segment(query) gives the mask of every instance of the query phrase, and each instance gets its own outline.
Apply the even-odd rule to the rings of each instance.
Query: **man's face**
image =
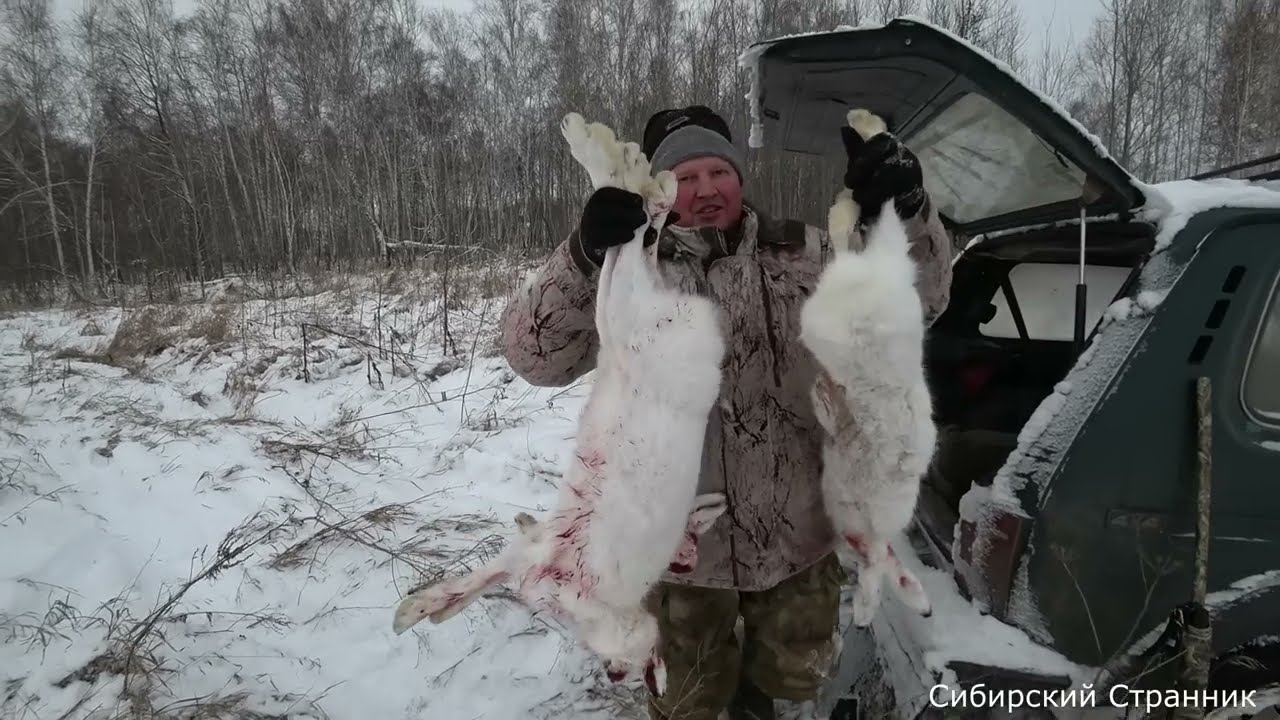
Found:
[[[742,185],[732,165],[722,158],[708,156],[688,160],[674,167],[673,171],[678,181],[678,190],[674,209],[681,217],[678,225],[686,227],[711,226],[727,231],[737,224],[742,214]]]

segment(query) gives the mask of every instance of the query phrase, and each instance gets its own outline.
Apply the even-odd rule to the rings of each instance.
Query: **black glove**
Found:
[[[607,249],[630,241],[634,236],[635,230],[648,222],[643,199],[640,195],[619,188],[606,186],[595,191],[586,202],[580,219],[579,232],[580,249],[585,257],[597,267],[602,265]],[[646,236],[646,244],[651,242]]]
[[[851,127],[843,126],[840,131],[848,158],[847,169],[844,178],[844,185],[851,190],[854,200],[860,205],[864,222],[871,223],[877,218],[885,202],[893,197],[898,215],[904,220],[913,216],[920,211],[925,199],[921,166],[915,155],[900,141],[887,133],[881,133],[866,141]]]

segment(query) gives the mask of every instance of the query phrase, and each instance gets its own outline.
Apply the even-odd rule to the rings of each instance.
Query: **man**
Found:
[[[671,285],[715,298],[723,309],[729,344],[719,404],[709,416],[700,492],[725,491],[729,509],[700,540],[698,565],[691,574],[665,577],[648,602],[659,621],[668,676],[668,693],[649,704],[652,720],[715,720],[726,708],[731,718],[773,719],[773,699],[801,702],[816,698],[833,664],[840,592],[846,577],[834,553],[835,536],[823,512],[820,488],[822,430],[810,408],[814,361],[798,340],[799,311],[831,253],[825,231],[797,221],[777,221],[743,199],[744,160],[724,120],[704,105],[657,112],[646,125],[641,146],[656,171],[672,169],[679,182],[674,221],[657,236],[661,271]],[[503,347],[512,368],[533,385],[564,386],[593,368],[598,343],[594,325],[594,294],[605,249],[629,240],[646,219],[640,196],[615,188],[601,188],[588,199],[578,225],[543,264],[536,279],[511,300],[503,315]],[[865,213],[873,217],[889,198],[905,221],[919,270],[918,287],[930,322],[947,304],[950,280],[951,244],[923,187],[919,162],[899,141],[885,134],[866,142],[844,130],[848,166],[844,181]],[[743,643],[734,634],[739,616],[743,623]]]

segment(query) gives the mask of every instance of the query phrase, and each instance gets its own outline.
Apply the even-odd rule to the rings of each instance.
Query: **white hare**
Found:
[[[661,228],[675,199],[676,181],[668,170],[651,177],[649,163],[635,142],[623,143],[606,127],[570,112],[560,126],[574,158],[588,171],[593,187],[616,186],[644,196],[650,223],[637,229],[632,240],[607,252],[600,272],[595,320],[600,340],[595,380],[579,422],[575,455],[565,471],[556,509],[542,522],[523,512],[515,518],[519,533],[497,558],[467,575],[425,588],[407,596],[396,611],[393,628],[399,634],[426,617],[437,623],[453,616],[491,585],[509,580],[528,607],[553,613],[573,628],[585,645],[603,660],[608,677],[615,682],[640,675],[655,695],[665,692],[666,670],[659,653],[657,621],[643,607],[643,599],[665,570],[688,572],[696,561],[696,539],[726,510],[723,494],[696,495],[706,421],[719,393],[725,343],[719,325],[718,310],[711,300],[666,288],[657,266],[656,242],[644,248],[645,230]]]
[[[862,252],[851,251],[851,235],[859,220],[860,209],[847,189],[838,196],[829,213],[829,231],[835,255],[801,312],[801,339],[821,366],[812,394],[817,419],[826,431],[822,485],[825,509],[859,573],[853,599],[854,622],[861,627],[870,623],[880,604],[881,587],[887,578],[905,604],[927,616],[932,607],[920,582],[896,557],[888,541],[909,524],[918,496],[920,479],[929,465],[935,448],[936,431],[923,363],[924,319],[921,301],[915,287],[916,267],[909,255],[907,233],[890,200],[866,233]],[[884,121],[866,110],[852,110],[847,121],[864,140],[887,131]]]

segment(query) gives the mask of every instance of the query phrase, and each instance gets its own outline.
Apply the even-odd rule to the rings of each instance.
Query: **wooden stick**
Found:
[[[1196,389],[1197,439],[1197,479],[1198,483],[1197,516],[1194,599],[1197,604],[1203,605],[1207,592],[1208,558],[1210,535],[1210,518],[1212,487],[1212,396],[1211,379],[1203,376],[1197,379]]]
[[[1211,382],[1208,377],[1198,377],[1196,386],[1197,460],[1196,545],[1194,564],[1193,601],[1182,610],[1182,654],[1177,685],[1182,692],[1191,691],[1197,694],[1207,688],[1209,667],[1211,660],[1211,617],[1204,604],[1207,593],[1212,485],[1212,401]],[[1195,704],[1183,701],[1170,708],[1169,716],[1175,720],[1187,720],[1204,717],[1205,712]]]

